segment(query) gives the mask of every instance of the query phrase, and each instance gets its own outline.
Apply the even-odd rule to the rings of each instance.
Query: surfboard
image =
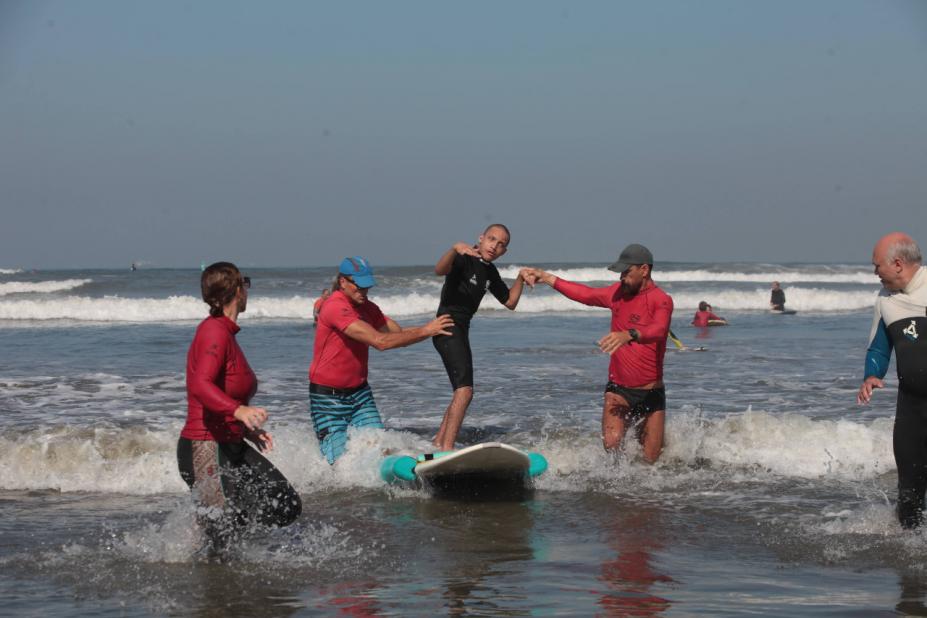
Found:
[[[794,315],[798,312],[795,310],[778,310],[772,309],[771,308],[770,313],[784,315]]]
[[[668,333],[668,338],[673,342],[676,347],[675,349],[678,351],[707,351],[707,348],[703,346],[692,347],[688,347],[684,345],[682,341],[670,330]]]
[[[722,319],[717,320],[711,319],[713,320],[708,320],[707,325],[711,327],[722,326],[727,326],[728,322],[727,321]]]
[[[486,442],[453,451],[420,454],[416,457],[394,455],[383,459],[380,468],[381,478],[388,483],[413,483],[435,491],[446,493],[461,491],[479,493],[488,490],[522,488],[532,479],[547,470],[548,462],[541,453],[523,451],[510,445],[498,442]]]

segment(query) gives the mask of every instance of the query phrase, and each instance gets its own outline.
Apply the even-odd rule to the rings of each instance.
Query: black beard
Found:
[[[639,292],[643,284],[643,280],[634,287],[624,281],[622,281],[621,291],[623,292],[626,297],[632,296]]]

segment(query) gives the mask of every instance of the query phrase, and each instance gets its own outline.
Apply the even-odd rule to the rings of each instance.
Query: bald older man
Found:
[[[871,262],[883,286],[876,301],[863,382],[858,391],[858,402],[862,404],[870,401],[874,389],[884,387],[883,378],[888,370],[892,349],[896,354],[896,365],[899,382],[893,438],[893,447],[898,473],[898,492],[897,513],[901,526],[914,529],[923,523],[927,480],[927,268],[921,265],[922,255],[917,243],[907,234],[895,232],[882,237],[875,246]]]

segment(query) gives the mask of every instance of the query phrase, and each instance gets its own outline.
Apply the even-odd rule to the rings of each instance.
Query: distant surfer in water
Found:
[[[922,264],[922,254],[916,242],[906,234],[895,232],[882,237],[875,246],[872,257],[873,268],[883,287],[877,298],[865,365],[864,378],[857,395],[858,404],[870,403],[874,388],[883,388],[893,349],[896,353],[898,387],[893,439],[893,447],[898,473],[897,517],[904,528],[914,528],[924,524],[925,494],[927,487],[927,376],[927,269]]]
[[[770,306],[772,311],[785,311],[785,304],[786,300],[784,290],[782,290],[778,281],[774,281],[772,284],[772,288],[770,300]]]
[[[332,291],[331,288],[326,288],[322,290],[321,295],[314,303],[313,308],[313,326],[317,326],[319,314],[321,310],[321,307],[324,302],[330,295]]]
[[[383,428],[382,421],[367,380],[369,347],[386,350],[410,345],[440,334],[449,334],[454,322],[448,315],[441,315],[422,326],[403,328],[383,313],[377,305],[368,299],[368,291],[376,284],[372,268],[365,258],[356,256],[343,259],[333,283],[331,295],[321,306],[314,343],[313,357],[309,371],[309,401],[311,417],[322,453],[331,465],[345,452],[348,427]]]
[[[628,427],[639,423],[637,437],[643,448],[643,458],[651,464],[657,460],[663,448],[666,402],[663,378],[663,365],[673,308],[673,300],[652,281],[653,257],[647,247],[631,243],[608,269],[621,274],[621,281],[605,288],[595,288],[561,279],[540,269],[528,269],[525,276],[530,285],[539,280],[572,300],[591,306],[608,308],[612,311],[611,331],[597,342],[600,349],[611,356],[607,384],[605,388],[602,421],[603,446],[610,451],[618,449]]]
[[[206,534],[208,551],[224,551],[247,524],[253,521],[266,525],[287,526],[301,513],[301,498],[282,474],[257,451],[270,451],[273,447],[272,435],[261,429],[269,417],[266,409],[250,406],[250,399],[256,394],[258,382],[235,338],[238,331],[237,318],[246,308],[250,279],[243,276],[233,263],[219,262],[204,269],[201,276],[202,298],[210,307],[210,314],[198,327],[187,356],[186,377],[188,413],[176,450],[181,477],[190,487],[198,504],[197,517]]]
[[[710,321],[721,322],[726,323],[726,321],[721,317],[713,313],[711,305],[705,301],[701,301],[698,306],[698,310],[695,314],[691,324],[697,327],[706,327],[710,325]]]
[[[486,228],[474,245],[462,242],[456,243],[438,259],[434,273],[445,278],[437,314],[449,314],[455,322],[449,333],[435,336],[432,341],[441,357],[453,390],[452,399],[446,410],[441,424],[433,440],[434,446],[440,450],[452,450],[469,405],[473,397],[473,363],[469,337],[469,325],[487,290],[508,309],[515,310],[524,287],[523,271],[519,273],[511,289],[504,282],[492,262],[506,253],[510,240],[510,232],[504,224],[492,224]]]

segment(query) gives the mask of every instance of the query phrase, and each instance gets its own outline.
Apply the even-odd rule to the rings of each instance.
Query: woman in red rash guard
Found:
[[[273,446],[272,436],[261,428],[269,416],[265,409],[248,405],[257,390],[257,380],[234,336],[238,331],[237,318],[246,308],[250,279],[242,276],[235,264],[219,261],[205,269],[201,277],[202,298],[210,306],[210,315],[200,323],[188,352],[186,374],[188,409],[187,419],[178,443],[177,454],[181,477],[192,489],[197,505],[197,518],[206,535],[207,553],[223,552],[250,523],[285,526],[293,522],[301,512],[301,498],[282,474],[257,451],[270,451]],[[256,446],[257,450],[247,443],[246,439]]]
[[[726,323],[725,319],[713,313],[712,308],[706,301],[700,301],[697,311],[691,323],[693,326],[700,327],[706,327],[712,325],[711,321],[718,325],[722,322]]]

